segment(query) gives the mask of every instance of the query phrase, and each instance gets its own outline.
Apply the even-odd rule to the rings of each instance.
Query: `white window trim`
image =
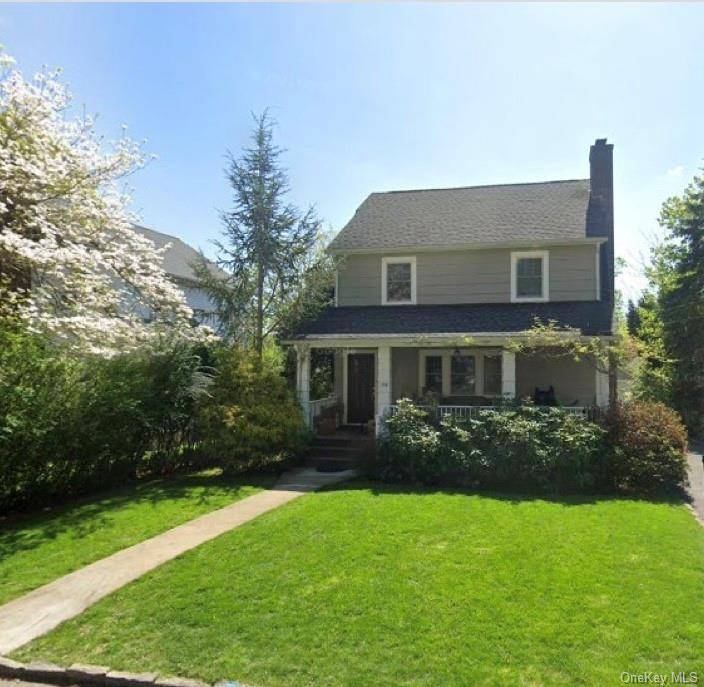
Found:
[[[447,383],[446,378],[446,371],[447,367],[444,358],[446,352],[442,349],[419,350],[418,389],[418,395],[421,396],[425,387],[426,377],[426,357],[441,357],[441,395],[445,395],[444,392]]]
[[[382,268],[381,272],[382,284],[382,305],[416,305],[417,284],[416,273],[416,256],[402,257],[392,256],[394,257],[382,257]],[[410,263],[411,269],[411,299],[407,301],[388,301],[387,296],[387,265],[396,263]]]
[[[549,251],[545,250],[537,250],[533,251],[511,251],[511,302],[545,302],[549,300]],[[524,297],[517,296],[517,268],[518,260],[522,258],[542,258],[542,295],[538,297],[534,296]]]
[[[485,390],[485,357],[498,357],[502,364],[502,353],[501,349],[495,349],[493,350],[483,350],[480,355],[481,363],[481,380],[479,383],[482,390],[482,396],[489,398],[499,398],[503,396],[501,387],[497,393],[490,393]],[[503,384],[503,365],[501,364],[500,369],[501,381],[500,388]]]
[[[442,397],[451,397],[451,361],[456,349],[438,348],[429,348],[427,349],[419,349],[418,382],[418,397],[422,396],[425,385],[425,359],[429,356],[442,357]],[[475,389],[474,396],[481,396],[489,398],[502,398],[502,393],[491,394],[484,391],[484,356],[501,355],[501,348],[470,349],[460,348],[460,354],[475,356]]]

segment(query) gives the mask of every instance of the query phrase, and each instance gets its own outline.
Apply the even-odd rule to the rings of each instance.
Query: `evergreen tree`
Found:
[[[312,206],[303,212],[286,202],[289,186],[287,175],[281,164],[282,149],[274,144],[273,135],[275,123],[266,112],[256,118],[251,147],[245,149],[239,158],[230,153],[227,177],[233,192],[233,208],[221,215],[223,224],[222,241],[217,243],[218,253],[217,263],[226,276],[214,274],[202,260],[196,269],[200,282],[216,304],[226,337],[254,348],[261,360],[264,343],[269,336],[291,329],[300,318],[308,315],[330,299],[334,270],[332,261],[321,249],[322,238],[319,221]]]

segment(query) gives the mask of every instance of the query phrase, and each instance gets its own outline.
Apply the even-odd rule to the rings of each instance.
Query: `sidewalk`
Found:
[[[64,576],[0,607],[0,655],[5,655],[51,630],[61,623],[77,615],[104,597],[162,564],[195,547],[307,493],[355,476],[356,472],[320,473],[310,469],[297,469],[284,474],[274,488],[253,495],[214,512],[209,513]]]
[[[690,445],[690,449],[687,456],[688,464],[689,487],[688,491],[691,499],[691,506],[700,522],[704,525],[704,466],[702,462],[702,454],[704,447],[701,443],[695,441]]]

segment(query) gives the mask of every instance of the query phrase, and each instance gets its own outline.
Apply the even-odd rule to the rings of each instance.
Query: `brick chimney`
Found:
[[[590,165],[590,197],[588,205],[586,235],[591,236],[607,237],[607,241],[601,246],[600,261],[600,272],[601,296],[602,300],[613,301],[614,287],[614,270],[615,266],[614,251],[614,209],[613,186],[613,144],[608,144],[606,139],[597,139],[590,149],[589,159]]]

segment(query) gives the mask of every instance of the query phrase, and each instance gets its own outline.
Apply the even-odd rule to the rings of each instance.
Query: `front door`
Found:
[[[352,423],[364,423],[374,417],[374,354],[349,354],[348,359],[348,387],[347,410],[347,422]]]

